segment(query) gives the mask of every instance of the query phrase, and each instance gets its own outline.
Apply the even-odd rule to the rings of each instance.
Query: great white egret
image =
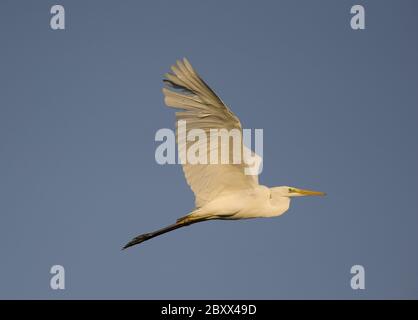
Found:
[[[243,160],[240,164],[191,164],[186,162],[182,165],[186,180],[195,195],[195,210],[185,216],[180,218],[173,224],[159,230],[137,236],[124,246],[123,249],[130,247],[173,230],[199,222],[216,219],[229,220],[279,216],[288,210],[291,197],[306,196],[322,196],[326,193],[285,186],[269,188],[258,183],[258,175],[249,175],[244,172],[247,165]],[[240,121],[195,71],[186,58],[171,67],[173,73],[167,73],[163,81],[171,89],[163,88],[166,105],[181,110],[175,113],[177,120],[186,120],[188,130],[201,129],[208,133],[212,129],[238,129],[242,134],[242,129]],[[180,141],[177,131],[177,143],[187,148],[187,141]],[[244,152],[248,150],[245,145],[242,145]]]

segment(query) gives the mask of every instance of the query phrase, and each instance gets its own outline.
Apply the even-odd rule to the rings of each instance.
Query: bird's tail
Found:
[[[171,231],[187,226],[191,224],[199,222],[204,221],[207,219],[205,218],[198,218],[190,216],[192,215],[188,215],[178,219],[176,223],[149,233],[142,234],[134,238],[123,247],[123,249],[136,245],[153,238]]]

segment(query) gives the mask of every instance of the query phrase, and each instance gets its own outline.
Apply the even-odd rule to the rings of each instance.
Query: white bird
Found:
[[[243,161],[239,164],[191,164],[186,162],[182,165],[187,182],[195,195],[195,210],[185,216],[178,219],[176,223],[156,231],[139,235],[126,244],[123,249],[130,247],[173,230],[199,222],[216,219],[229,220],[280,216],[288,210],[291,197],[306,196],[310,195],[321,196],[326,193],[284,186],[270,188],[259,184],[257,175],[248,175],[245,171],[247,164]],[[171,67],[173,73],[166,73],[164,83],[173,90],[163,88],[166,105],[181,110],[175,113],[177,121],[185,120],[187,124],[187,131],[194,129],[201,129],[208,133],[210,129],[238,129],[242,136],[242,129],[240,121],[215,93],[194,70],[186,58]],[[189,148],[189,141],[180,141],[177,129],[177,142],[180,148]],[[248,148],[242,144],[242,152],[248,152]]]

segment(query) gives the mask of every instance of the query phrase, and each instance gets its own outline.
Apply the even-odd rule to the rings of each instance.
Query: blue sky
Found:
[[[66,30],[52,31],[49,25],[51,1],[2,1],[0,5],[0,88],[0,250],[0,298],[140,298],[217,298],[276,299],[299,298],[418,298],[418,253],[417,142],[418,69],[417,4],[413,1],[365,1],[366,29],[354,31],[349,26],[352,1],[178,1],[60,1],[66,12]],[[288,212],[280,218],[232,222],[219,221],[203,223],[162,236],[133,249],[121,252],[120,247],[134,236],[166,225],[193,209],[194,199],[179,165],[159,166],[154,160],[156,130],[174,127],[174,113],[163,105],[161,79],[176,59],[186,56],[202,76],[239,117],[244,127],[264,129],[264,169],[259,181],[267,186],[285,185],[327,191],[327,198],[294,199]],[[50,290],[51,265],[61,264],[66,270],[66,290]],[[350,286],[350,267],[357,264],[365,267],[366,289],[353,291]]]

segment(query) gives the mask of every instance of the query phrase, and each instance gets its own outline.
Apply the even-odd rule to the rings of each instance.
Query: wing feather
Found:
[[[246,164],[242,160],[240,164],[216,164],[193,164],[187,163],[186,159],[182,159],[183,151],[187,151],[194,144],[206,143],[203,141],[188,141],[187,134],[193,129],[200,129],[204,131],[209,140],[210,129],[216,129],[239,130],[242,142],[242,128],[239,120],[197,73],[186,58],[171,67],[172,72],[165,75],[164,83],[170,88],[163,88],[164,100],[167,106],[177,109],[176,116],[177,121],[182,120],[186,121],[186,137],[180,137],[176,123],[177,142],[179,146],[179,155],[183,163],[183,169],[187,182],[196,196],[196,207],[200,207],[221,194],[247,188],[252,188],[258,185],[258,175],[245,175]],[[208,162],[210,159],[210,150],[215,148],[207,142],[206,149]],[[244,157],[250,150],[241,143],[241,149]],[[232,143],[229,143],[229,158],[232,162]],[[218,143],[218,154],[220,158],[222,144]]]

